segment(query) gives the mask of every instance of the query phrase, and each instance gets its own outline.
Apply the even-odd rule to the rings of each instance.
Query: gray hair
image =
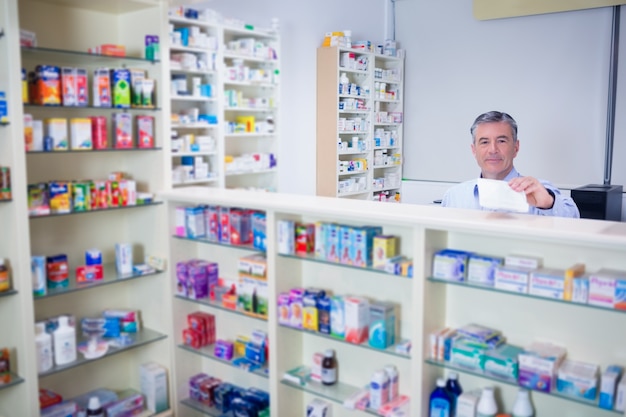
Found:
[[[518,129],[516,121],[508,114],[503,112],[495,111],[491,111],[482,114],[477,117],[471,127],[470,131],[473,141],[475,141],[475,130],[479,125],[484,123],[505,122],[509,125],[511,129],[514,142],[518,141],[517,140],[517,131]]]

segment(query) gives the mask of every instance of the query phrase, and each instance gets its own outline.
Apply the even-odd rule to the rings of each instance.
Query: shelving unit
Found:
[[[317,195],[380,201],[398,201],[400,197],[402,171],[403,103],[403,58],[382,55],[363,50],[335,47],[320,47],[317,52]],[[354,88],[342,87],[343,75]]]
[[[170,334],[169,297],[165,297],[166,274],[118,276],[113,265],[115,244],[125,242],[133,245],[134,263],[143,263],[145,255],[164,256],[167,252],[167,238],[153,227],[166,219],[166,208],[158,201],[148,204],[72,213],[30,217],[28,213],[27,184],[53,180],[104,179],[113,171],[123,172],[137,183],[137,192],[155,192],[164,188],[165,178],[169,178],[169,143],[162,113],[169,113],[169,103],[160,103],[168,95],[165,83],[166,68],[156,59],[144,59],[144,36],[150,34],[164,39],[168,7],[166,3],[138,0],[115,0],[104,2],[93,2],[58,0],[9,0],[0,10],[0,26],[4,26],[7,36],[0,38],[0,51],[5,58],[0,65],[0,89],[7,91],[11,124],[0,130],[0,165],[11,166],[13,201],[0,207],[6,244],[0,243],[0,256],[7,257],[12,267],[14,294],[0,299],[0,313],[12,321],[1,326],[2,343],[16,351],[15,372],[22,383],[3,388],[0,394],[0,415],[34,416],[39,414],[38,388],[48,388],[68,399],[99,387],[118,391],[129,388],[139,390],[139,365],[152,360],[170,369],[170,345],[167,340]],[[22,103],[20,70],[32,71],[39,64],[80,67],[91,73],[94,68],[139,68],[156,81],[156,106],[124,109],[93,107],[92,77],[88,83],[89,107],[42,106]],[[84,317],[97,317],[107,308],[134,309],[140,311],[142,328],[131,345],[110,349],[100,360],[85,360],[79,352],[76,361],[38,374],[36,367],[34,322],[64,314],[71,314],[78,320]],[[111,115],[115,112],[127,112],[135,116],[145,114],[154,117],[155,149],[116,149],[57,152],[25,152],[23,116],[31,113],[36,120],[59,117],[107,116],[110,145],[112,136]],[[33,297],[30,266],[31,255],[48,255],[68,254],[70,284],[68,288],[51,290],[43,297]],[[88,284],[75,284],[75,267],[85,264],[84,253],[89,248],[100,248],[105,263],[103,280]],[[125,45],[127,56],[119,57],[86,53],[88,49],[104,43]],[[20,47],[19,28],[36,32],[38,43],[36,48]],[[78,323],[77,335],[80,342],[82,335]],[[90,212],[91,216],[76,215]]]
[[[208,299],[192,299],[176,294],[176,262],[199,259],[218,263],[219,277],[234,279],[238,277],[237,264],[238,258],[261,252],[250,245],[234,245],[215,242],[202,238],[195,239],[171,235],[170,240],[170,274],[168,286],[173,304],[172,311],[174,330],[171,338],[175,346],[173,357],[174,366],[171,376],[176,395],[172,403],[176,415],[192,416],[209,415],[217,415],[214,409],[189,399],[189,378],[201,372],[217,377],[227,382],[244,387],[252,386],[269,391],[269,380],[272,370],[265,366],[250,372],[237,366],[231,361],[215,357],[213,344],[197,349],[184,344],[183,329],[187,327],[187,314],[198,311],[206,312],[215,316],[216,338],[234,341],[238,335],[250,335],[254,329],[268,330],[267,318],[228,308],[219,303]],[[171,203],[168,207],[171,226],[176,206]],[[174,190],[181,191],[199,188],[210,192],[215,191],[204,187],[194,187]]]
[[[169,15],[169,22],[174,31],[199,31],[201,40],[199,45],[191,47],[182,46],[178,41],[179,35],[170,35],[170,39],[177,39],[169,45],[171,79],[176,80],[175,85],[185,86],[190,95],[171,96],[172,114],[188,114],[194,107],[201,114],[209,114],[218,121],[214,124],[184,124],[173,121],[171,128],[174,137],[186,138],[181,151],[172,152],[173,174],[172,185],[179,186],[202,184],[208,187],[229,188],[260,188],[275,191],[278,186],[277,170],[263,158],[249,158],[244,161],[241,157],[256,154],[274,154],[274,160],[278,150],[277,114],[279,93],[278,88],[279,65],[278,54],[279,39],[276,32],[270,30],[234,28],[217,22]],[[184,144],[193,140],[191,136],[211,136],[213,143],[203,151],[188,148]],[[192,92],[193,78],[197,78],[199,83],[210,85],[211,94],[209,98],[194,96]],[[248,125],[252,132],[232,134],[240,117],[247,117],[255,122]],[[199,157],[199,161],[193,160],[194,166],[185,170],[191,170],[193,174],[183,174],[180,167],[183,157]],[[253,49],[251,44],[246,45],[250,49],[232,50],[233,42],[252,38],[256,43]],[[260,43],[270,47],[277,53],[275,57],[259,56],[256,48]],[[178,64],[180,52],[196,56],[197,65],[193,65],[194,59]],[[196,170],[195,163],[208,164],[208,175],[204,175],[203,164]],[[248,136],[251,140],[244,142],[233,139],[242,136]],[[245,175],[232,175],[233,171],[244,171]],[[238,164],[234,170],[228,166],[234,163]],[[255,107],[247,106],[249,100]]]
[[[371,409],[363,412],[345,410],[341,405],[348,396],[367,384],[373,372],[387,364],[394,364],[400,372],[400,393],[411,397],[411,415],[428,415],[428,399],[437,379],[450,370],[458,371],[463,389],[467,391],[494,384],[500,404],[511,411],[518,384],[493,378],[446,363],[434,361],[429,356],[429,333],[445,327],[457,327],[470,323],[478,323],[501,330],[512,345],[525,346],[536,340],[549,340],[566,347],[570,359],[599,364],[602,370],[609,364],[624,364],[622,348],[626,342],[626,335],[619,331],[626,323],[626,316],[623,312],[517,294],[460,283],[443,282],[431,277],[433,254],[443,248],[468,250],[491,256],[505,256],[512,253],[541,256],[546,267],[565,268],[582,261],[590,272],[605,268],[626,271],[626,229],[622,223],[580,219],[571,219],[492,213],[410,205],[388,205],[346,199],[276,194],[260,194],[229,190],[207,190],[196,187],[164,193],[172,220],[174,206],[205,204],[229,207],[241,207],[265,211],[267,216],[269,307],[276,306],[278,294],[294,287],[314,287],[329,290],[334,294],[362,295],[377,301],[392,301],[398,304],[400,325],[397,339],[409,339],[413,343],[410,356],[349,343],[315,332],[283,326],[278,321],[276,308],[270,308],[267,324],[270,346],[269,386],[272,415],[303,415],[306,404],[315,397],[333,401],[333,415],[343,417],[371,414]],[[352,225],[381,225],[384,233],[400,236],[401,254],[413,259],[414,273],[411,279],[390,275],[375,269],[366,269],[321,261],[311,256],[285,256],[277,253],[277,222],[282,220],[310,223],[318,221]],[[283,379],[285,372],[298,366],[311,364],[312,353],[334,348],[339,364],[339,385],[327,387],[312,383],[301,386]],[[592,403],[561,395],[532,392],[532,399],[537,415],[565,415],[569,417],[607,417],[617,415],[614,411],[602,410]],[[176,239],[175,250],[182,254],[196,255],[189,246],[196,243]],[[176,356],[174,367],[176,374],[189,366],[187,357]],[[231,326],[245,326],[250,321],[237,315]],[[224,250],[232,248],[210,251],[214,259],[225,259]],[[179,386],[177,401],[186,404],[187,394]],[[237,373],[231,369],[222,371],[231,376]]]

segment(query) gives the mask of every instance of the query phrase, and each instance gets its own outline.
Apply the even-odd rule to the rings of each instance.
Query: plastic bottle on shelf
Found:
[[[349,85],[350,82],[348,77],[347,77],[346,73],[341,73],[340,80],[339,90],[339,94],[346,94],[348,93]]]
[[[532,404],[530,400],[530,394],[528,390],[521,388],[518,391],[512,412],[512,417],[534,417],[534,410]]]
[[[52,336],[46,332],[44,323],[36,323],[35,328],[36,335],[35,339],[37,358],[37,369],[38,373],[45,372],[52,368],[53,364]]]
[[[458,380],[458,374],[455,372],[450,372],[447,379],[446,383],[446,387],[453,401],[452,408],[456,411],[456,405],[458,397],[462,394],[463,390]]]
[[[104,410],[102,406],[101,405],[99,398],[95,396],[91,397],[90,397],[86,411],[86,416],[89,417],[104,417]]]
[[[324,385],[334,385],[337,381],[337,362],[335,358],[335,353],[333,349],[327,349],[324,354],[321,367],[321,380]]]
[[[482,391],[480,399],[477,406],[477,413],[476,417],[495,417],[497,413],[497,405],[495,400],[494,391],[494,387],[485,387]]]
[[[67,316],[60,316],[58,319],[58,328],[53,332],[54,354],[55,363],[57,366],[66,364],[75,361],[77,358],[76,341],[76,336],[75,329],[69,325],[69,321]]]
[[[446,381],[442,378],[438,378],[436,382],[436,387],[431,394],[429,401],[429,417],[453,417],[452,404],[452,399],[450,394],[446,388]]]

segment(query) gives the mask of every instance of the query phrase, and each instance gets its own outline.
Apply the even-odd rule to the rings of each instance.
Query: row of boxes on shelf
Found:
[[[10,167],[0,166],[0,200],[9,200],[12,198],[11,179],[11,172]]]
[[[357,136],[353,136],[350,140],[339,137],[337,143],[339,152],[344,151],[360,152],[364,152],[370,150],[372,142],[368,139],[364,138],[360,138]]]
[[[367,159],[363,158],[359,158],[351,160],[338,160],[338,173],[347,173],[352,172],[356,173],[361,172],[366,172],[368,167]]]
[[[211,314],[199,311],[187,314],[187,327],[183,329],[182,336],[184,344],[192,347],[198,349],[202,347],[214,344],[216,340],[216,333],[215,316]]]
[[[203,84],[201,77],[191,77],[191,83],[188,82],[188,77],[184,74],[171,74],[171,93],[173,97],[182,97],[209,98],[213,97],[213,86],[210,84]],[[189,91],[189,83],[191,86],[191,91]]]
[[[396,68],[374,68],[374,79],[382,79],[390,81],[401,81],[402,77],[402,67]]]
[[[215,114],[201,113],[201,110],[197,107],[193,107],[177,113],[171,113],[171,123],[174,125],[187,125],[194,124],[210,126],[211,125],[218,125],[218,116]]]
[[[219,277],[219,268],[217,263],[198,259],[178,262],[176,266],[176,291],[179,296],[194,299],[208,299],[227,308],[244,312],[244,313],[260,317],[267,317],[268,311],[267,264],[265,256],[257,253],[239,258],[237,267],[239,279],[230,279]]]
[[[53,181],[27,185],[29,215],[36,216],[64,213],[79,212],[111,208],[132,206],[151,203],[153,194],[136,191],[136,181],[123,178],[121,173],[112,173],[107,180],[89,180],[77,182],[63,181]]]
[[[434,254],[433,277],[442,279],[465,282],[493,287],[501,290],[534,295],[536,296],[568,301],[613,309],[626,310],[626,271],[603,268],[595,272],[587,272],[584,264],[578,263],[566,269],[550,268],[542,267],[544,261],[538,257],[519,255],[510,255],[503,258],[478,254],[473,252],[445,249]]]
[[[243,38],[235,39],[227,42],[225,46],[225,53],[230,54],[239,55],[247,57],[252,57],[260,59],[273,60],[278,60],[278,55],[277,51],[273,46],[258,39],[252,38],[247,38]]]
[[[189,380],[189,395],[191,399],[197,401],[210,407],[214,407],[225,415],[234,415],[244,417],[269,417],[269,408],[270,400],[269,393],[253,387],[245,389],[229,383],[222,382],[219,378],[200,373],[192,376]]]
[[[390,101],[400,100],[400,92],[399,85],[396,83],[381,82],[377,81],[374,84],[374,98],[381,100],[392,100]]]
[[[225,89],[224,92],[224,104],[226,109],[233,108],[242,108],[269,109],[275,108],[275,103],[273,97],[244,97],[244,92],[239,90]]]
[[[364,297],[335,295],[318,288],[294,288],[287,292],[278,293],[278,320],[281,325],[309,330],[332,336],[350,343],[359,344],[367,342],[370,347],[381,349],[385,349],[396,344],[398,306],[393,303],[385,302],[371,301]],[[408,354],[410,350],[410,344],[404,341],[395,348],[400,353]]]
[[[370,121],[366,118],[357,117],[349,118],[339,117],[338,120],[338,128],[337,126],[339,132],[359,132],[368,133],[370,125]]]
[[[208,51],[204,53],[198,54],[189,52],[171,53],[170,56],[170,67],[172,71],[178,70],[195,71],[215,71],[217,68],[217,54]]]
[[[374,166],[383,166],[400,165],[402,162],[402,155],[399,153],[395,153],[391,150],[387,149],[375,149],[374,152]]]
[[[41,256],[35,255],[31,256],[31,268],[33,291],[34,296],[45,296],[48,289],[67,288],[70,283],[68,258],[66,254],[58,254],[51,256]],[[130,243],[117,243],[115,247],[115,265],[118,276],[122,277],[134,274],[139,275],[148,274],[165,269],[165,260],[156,256],[150,255],[146,256],[145,263],[133,264],[133,249]],[[75,283],[80,284],[93,283],[103,279],[102,253],[98,248],[85,250],[85,264],[75,267]]]
[[[389,130],[381,128],[376,128],[374,131],[374,147],[397,147],[399,144],[399,139],[398,130],[394,129]]]
[[[182,156],[181,159],[180,165],[174,165],[172,171],[172,181],[174,184],[181,183],[191,180],[198,180],[216,177],[215,173],[211,171],[211,165],[209,161],[202,156],[195,156],[190,155],[186,156]]]
[[[338,195],[359,192],[364,192],[367,190],[368,186],[367,178],[364,176],[360,177],[353,177],[342,179],[338,181]]]
[[[266,251],[266,216],[264,212],[232,207],[205,205],[190,207],[176,207],[174,236],[198,239],[205,239],[212,242],[235,245],[250,245],[261,251]]]
[[[566,359],[566,348],[550,343],[536,341],[524,348],[506,343],[504,335],[498,330],[475,324],[470,324],[459,328],[446,328],[430,334],[430,357],[435,360],[447,362],[503,380],[516,382],[523,387],[548,393],[555,392],[576,398],[594,401],[599,399],[598,406],[605,409],[615,409],[623,412],[626,405],[626,378],[622,378],[623,366],[609,365],[599,377],[599,365]]]
[[[369,110],[366,100],[362,99],[354,98],[341,98],[338,104],[338,108],[341,112],[341,110]]]
[[[146,410],[156,413],[164,412],[169,409],[169,400],[167,392],[167,370],[162,366],[154,362],[150,362],[140,365],[140,392],[129,390],[118,392],[103,388],[99,388],[68,400],[64,400],[60,394],[44,388],[39,388],[39,400],[41,417],[61,417],[79,415],[105,415],[109,417],[125,417],[139,414]],[[100,410],[103,414],[95,414]]]
[[[62,67],[51,65],[38,65],[34,71],[28,73],[28,81],[26,77],[26,70],[22,68],[22,94],[24,103],[50,106],[85,107],[89,105],[88,71],[82,68]],[[91,80],[92,86],[92,106],[110,108],[128,108],[133,107],[154,108],[154,100],[155,80],[148,78],[145,70],[124,68],[115,69],[103,68],[98,68],[93,71]]]
[[[218,41],[217,37],[208,35],[207,33],[202,32],[201,27],[192,25],[183,27],[176,27],[171,22],[169,25],[169,31],[170,45],[175,47],[178,46],[200,48],[215,52],[218,48]]]
[[[227,121],[225,128],[225,134],[242,133],[248,133],[271,134],[275,131],[274,121],[272,116],[267,116],[264,120],[258,119],[254,116],[237,116],[235,121]]]
[[[341,52],[339,66],[343,68],[362,71],[367,71],[369,64],[369,57],[364,55],[358,55],[354,52]]]
[[[125,149],[140,148],[154,148],[155,144],[154,123],[154,117],[149,115],[136,115],[133,122],[133,116],[127,113],[113,113],[111,117],[112,128],[111,145],[109,141],[108,117],[98,116],[75,118],[51,118],[43,120],[34,120],[32,115],[24,114],[24,138],[26,151],[58,151],[79,150]]]
[[[377,111],[374,116],[374,123],[382,123],[399,124],[403,122],[403,112],[395,112]]]
[[[350,81],[346,74],[342,74],[340,78],[340,82],[338,86],[338,94],[345,96],[347,95],[355,97],[361,97],[366,99],[370,98],[371,92],[370,87],[366,85],[362,86],[356,83]]]
[[[172,154],[180,153],[203,152],[212,152],[216,151],[216,140],[214,137],[207,135],[198,135],[190,133],[181,135],[176,131],[171,132],[175,135],[171,140],[171,150]]]
[[[317,258],[322,260],[360,267],[371,267],[383,269],[392,274],[412,277],[412,261],[398,255],[400,247],[400,240],[398,236],[384,234],[381,226],[364,226],[358,227],[334,223],[319,222],[313,223],[300,223],[288,220],[278,220],[278,253],[289,255],[304,255],[313,254]]]
[[[374,178],[372,186],[374,191],[379,190],[384,188],[395,187],[400,188],[401,184],[401,176],[399,172],[385,172],[383,177]]]
[[[372,201],[383,202],[397,203],[401,202],[401,193],[397,190],[384,190],[386,191],[381,191],[373,193]]]
[[[280,73],[278,69],[253,68],[245,65],[243,59],[233,59],[233,65],[231,66],[226,65],[224,68],[224,81],[227,82],[243,83],[262,84],[267,84],[278,85],[279,81]]]
[[[225,155],[224,160],[224,167],[226,174],[244,172],[250,172],[273,169],[277,166],[277,159],[275,153],[250,153],[237,156],[229,155]]]

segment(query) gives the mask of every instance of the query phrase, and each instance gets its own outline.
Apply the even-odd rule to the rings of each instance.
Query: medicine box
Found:
[[[595,400],[597,395],[598,377],[598,365],[569,360],[564,360],[557,372],[557,382],[556,384],[557,392],[577,398]]]
[[[185,223],[186,237],[191,238],[200,238],[206,236],[205,225],[204,213],[202,207],[186,207],[185,210]]]
[[[325,291],[316,289],[307,288],[304,293],[302,301],[303,305],[303,316],[302,327],[309,330],[316,331],[318,330],[319,322],[319,318],[317,305],[319,298],[325,296]]]
[[[345,322],[345,340],[348,342],[358,344],[365,342],[368,338],[369,318],[369,303],[366,299],[358,297],[345,297],[344,300]]]
[[[495,288],[506,291],[521,293],[528,293],[528,291],[530,276],[532,270],[526,268],[505,266],[502,265],[495,268],[494,284]]]
[[[237,270],[239,274],[247,275],[260,278],[267,278],[267,260],[264,254],[253,254],[239,258],[237,266]]]
[[[108,68],[100,68],[94,70],[93,75],[93,107],[111,107],[112,104],[111,97],[110,76]]]
[[[131,244],[125,243],[117,243],[115,246],[115,252],[116,268],[119,275],[127,275],[132,273],[132,263],[133,259],[132,248]]]
[[[230,243],[234,245],[250,244],[252,239],[251,218],[251,214],[250,210],[234,208],[230,209]]]
[[[326,295],[321,297],[317,299],[318,321],[318,327],[317,331],[323,334],[327,334],[327,335],[331,333],[331,320],[330,316],[331,312],[331,302],[330,298]]]
[[[306,413],[306,417],[332,417],[332,408],[331,404],[325,401],[321,400],[315,397],[307,406]]]
[[[617,384],[623,372],[623,367],[616,365],[609,365],[601,375],[599,403],[599,407],[602,408],[611,410],[616,402]]]
[[[345,310],[344,297],[340,296],[332,296],[330,302],[330,327],[331,335],[340,339],[345,339]]]
[[[220,206],[218,211],[219,231],[219,243],[231,244],[231,237],[230,214],[231,210],[230,207],[226,207]]]
[[[373,254],[373,245],[374,237],[382,233],[382,227],[374,226],[366,226],[364,227],[356,227],[352,228],[351,248],[350,255],[352,265],[360,267],[364,267],[371,266],[373,262],[372,258]]]
[[[268,286],[267,282],[264,278],[260,278],[249,276],[244,276],[240,278],[239,291],[239,303],[242,307],[244,312],[263,316],[267,316],[268,312]]]
[[[112,69],[110,76],[112,96],[113,100],[112,101],[113,107],[120,108],[129,108],[131,103],[131,89],[130,70],[125,68],[119,68],[117,69]]]
[[[331,223],[327,225],[327,229],[326,252],[326,260],[330,262],[339,262],[340,239],[340,226],[337,224]]]
[[[467,276],[467,282],[489,286],[494,286],[495,276],[495,269],[503,264],[504,260],[502,258],[485,256],[476,254],[470,254]]]
[[[116,149],[128,149],[133,148],[133,131],[132,116],[128,113],[113,113],[112,116],[113,120],[114,132],[114,138],[113,142]]]
[[[328,224],[323,222],[315,222],[315,245],[314,249],[315,257],[321,259],[326,259],[326,250],[327,234]]]
[[[266,224],[266,214],[262,212],[253,212],[251,216],[252,229],[253,247],[262,251],[265,251],[267,247]]]
[[[565,355],[565,349],[558,346],[546,343],[534,343],[518,355],[519,365],[519,377],[518,382],[520,386],[530,389],[545,392],[551,392],[555,387],[557,374],[557,370]]]
[[[565,271],[560,269],[546,268],[542,268],[532,272],[530,279],[529,294],[549,298],[562,300],[564,299],[565,285]]]
[[[67,151],[69,147],[68,132],[67,119],[63,118],[50,118],[45,120],[44,126],[45,128],[45,137],[44,142],[48,142],[50,147],[45,150],[60,151]]]
[[[291,326],[297,328],[302,328],[303,303],[302,302],[304,293],[304,289],[300,288],[292,288],[289,293],[290,323]]]
[[[281,325],[290,326],[290,318],[289,297],[289,293],[285,292],[279,293],[277,298],[278,314],[278,323]]]
[[[516,254],[512,254],[505,256],[504,265],[508,267],[520,268],[529,269],[537,269],[542,267],[542,258],[533,256],[520,255]]]
[[[482,348],[477,346],[466,339],[461,337],[455,339],[450,352],[450,362],[466,368],[479,371],[483,370],[484,366],[485,354],[487,350],[486,348]]]
[[[369,334],[368,338],[370,346],[380,349],[384,349],[395,344],[396,328],[396,309],[395,305],[391,303],[378,302],[369,304]]]
[[[71,212],[71,191],[69,182],[57,181],[50,181],[48,185],[49,208],[51,213],[67,213]]]
[[[503,378],[510,381],[517,381],[519,373],[519,366],[518,357],[519,353],[523,352],[523,348],[508,344],[504,344],[496,348],[487,350],[484,356],[484,370],[485,374],[493,376],[497,378]]]
[[[478,404],[481,395],[482,389],[475,389],[477,390],[463,392],[457,399],[456,408],[456,417],[476,417],[476,412]]]
[[[622,310],[626,310],[626,271],[613,270],[607,269],[601,269],[601,270],[589,276],[589,296],[588,300],[589,304],[607,308],[612,308]]]
[[[455,281],[466,281],[466,273],[470,252],[448,249],[444,249],[434,254],[433,265],[433,277],[436,278]]]
[[[387,262],[398,254],[399,246],[398,237],[389,235],[381,235],[373,237],[373,259],[372,264],[374,268],[384,267]]]
[[[136,118],[137,130],[138,134],[137,139],[137,148],[152,148],[155,146],[154,141],[154,117],[147,115],[137,115]]]
[[[626,378],[623,374],[622,376],[616,390],[615,407],[614,405],[615,410],[622,412],[626,411]]]
[[[295,222],[288,220],[279,220],[277,225],[278,241],[278,252],[281,254],[285,254],[287,255],[295,253]]]
[[[295,253],[297,254],[306,255],[314,251],[315,239],[315,224],[308,224],[296,223],[295,228]]]
[[[343,264],[352,265],[352,259],[350,255],[351,248],[352,244],[352,227],[345,225],[340,225],[339,228],[339,248],[338,246],[339,254],[339,262]]]
[[[153,362],[140,365],[140,383],[141,391],[145,398],[145,405],[147,409],[153,413],[158,413],[163,412],[169,409],[167,382],[167,372],[165,367]]]
[[[70,126],[71,148],[73,150],[90,150],[93,148],[92,143],[92,136],[91,119],[87,118],[72,118],[70,121]]]

